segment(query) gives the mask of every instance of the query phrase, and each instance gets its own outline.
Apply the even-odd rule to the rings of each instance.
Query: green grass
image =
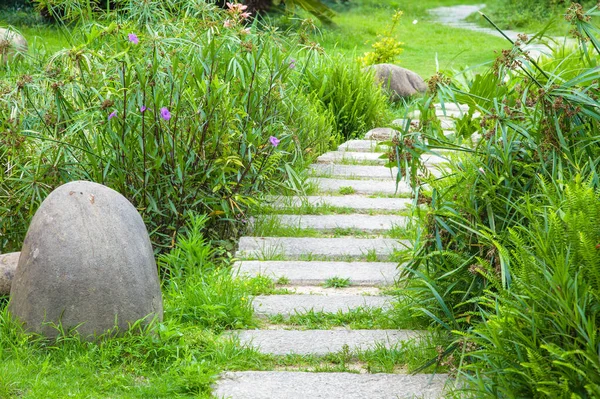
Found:
[[[438,0],[377,2],[370,0],[350,2],[335,8],[338,14],[332,19],[337,26],[333,28],[323,28],[316,39],[328,52],[336,51],[353,58],[358,57],[371,50],[371,46],[377,39],[377,34],[385,29],[390,22],[394,10],[399,9],[405,12],[396,30],[396,38],[404,43],[404,51],[399,58],[399,65],[414,71],[426,78],[436,73],[436,59],[441,70],[460,69],[466,66],[473,67],[492,60],[495,56],[495,51],[508,47],[505,40],[492,36],[470,31],[442,26],[432,21],[426,10],[435,7],[462,4],[477,4],[481,1]]]
[[[564,19],[564,15],[571,2],[566,2],[566,4],[543,7],[544,15],[540,15],[534,11],[525,11],[517,14],[511,7],[507,7],[504,0],[490,0],[481,12],[485,14],[498,26],[502,29],[508,29],[526,33],[531,35],[539,32],[545,29],[546,35],[558,37],[569,36],[568,32],[574,27]],[[466,19],[470,22],[474,22],[483,27],[493,28],[491,24],[478,14],[473,14]],[[593,5],[593,1],[587,1],[584,5],[585,12]],[[592,21],[596,24],[600,21],[599,17],[593,17]]]
[[[4,27],[9,26],[13,27],[26,37],[31,52],[41,54],[49,54],[65,48],[71,47],[68,33],[42,21],[41,17],[33,9],[27,8],[18,10],[13,7],[4,7],[0,6],[0,26]]]
[[[345,214],[357,214],[380,215],[384,214],[389,215],[404,215],[408,216],[411,212],[409,210],[365,209],[356,209],[348,207],[340,207],[328,204],[324,204],[314,205],[307,202],[309,201],[303,201],[301,205],[293,207],[289,201],[286,206],[281,208],[264,205],[260,207],[260,211],[256,212],[259,214],[304,215],[322,215]]]
[[[369,238],[385,237],[389,238],[404,239],[412,236],[410,229],[399,225],[393,225],[391,229],[379,232],[362,230],[357,228],[337,228],[321,230],[310,228],[305,228],[298,226],[289,226],[283,225],[276,215],[261,215],[254,218],[254,222],[249,234],[256,237],[301,237],[324,238],[350,237]]]
[[[330,313],[311,310],[301,313],[294,314],[287,317],[280,315],[268,316],[268,323],[289,327],[304,329],[317,330],[330,329],[336,327],[344,327],[352,329],[425,329],[430,322],[423,317],[415,317],[413,313],[409,309],[409,304],[401,300],[393,309],[385,310],[378,308],[361,307],[342,312]]]
[[[349,278],[335,277],[331,277],[324,282],[323,286],[327,288],[343,288],[351,286],[351,282]]]
[[[344,186],[339,189],[339,194],[344,195],[348,195],[355,194],[356,192],[354,188],[350,186]]]

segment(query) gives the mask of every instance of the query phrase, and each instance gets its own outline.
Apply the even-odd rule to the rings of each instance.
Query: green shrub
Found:
[[[291,67],[302,54],[294,41],[271,31],[257,32],[238,23],[223,27],[229,14],[200,3],[189,13],[203,18],[168,20],[155,25],[113,24],[106,26],[96,23],[81,28],[86,32],[80,43],[44,59],[31,58],[21,69],[7,69],[0,85],[0,130],[3,134],[0,144],[0,251],[18,249],[30,218],[40,203],[52,189],[65,182],[78,179],[90,180],[104,184],[124,194],[142,214],[155,244],[161,248],[170,247],[189,210],[210,214],[212,218],[207,228],[216,236],[224,238],[234,237],[243,225],[246,210],[254,204],[258,194],[282,185],[286,176],[295,176],[291,165],[301,166],[329,146],[333,128],[331,115],[300,88],[301,69]],[[132,18],[145,24],[145,17],[159,18],[141,5]]]
[[[345,140],[356,137],[370,129],[384,124],[389,120],[388,109],[388,99],[379,87],[374,84],[373,71],[364,71],[359,63],[340,57],[329,58],[323,57],[314,61],[316,67],[308,69],[304,75],[310,96],[324,105],[334,116],[338,134]]]
[[[587,185],[577,180],[556,192],[552,185],[547,188],[551,191],[539,197],[529,199],[519,208],[530,222],[529,226],[516,226],[509,234],[510,243],[506,250],[511,252],[512,289],[499,292],[487,292],[488,298],[482,299],[480,308],[486,323],[479,323],[463,337],[471,343],[467,362],[462,374],[479,389],[477,397],[503,398],[524,397],[594,398],[600,396],[600,360],[596,352],[600,343],[597,333],[600,320],[600,253],[596,247],[600,239],[600,194]]]
[[[397,9],[392,18],[392,23],[387,32],[378,34],[378,40],[372,44],[373,51],[365,53],[364,56],[359,59],[363,66],[366,66],[383,63],[394,63],[403,50],[402,47],[403,43],[398,41],[394,36],[394,32],[403,12]]]
[[[445,353],[460,357],[460,374],[474,397],[582,397],[596,397],[600,388],[600,369],[597,355],[598,295],[600,256],[597,245],[600,241],[599,214],[600,116],[597,97],[600,91],[596,66],[600,48],[592,34],[597,28],[583,15],[573,20],[576,30],[590,39],[574,54],[562,50],[554,53],[561,58],[531,62],[516,49],[504,52],[487,72],[461,80],[438,81],[434,96],[423,100],[422,117],[429,118],[430,103],[434,101],[465,103],[482,114],[478,118],[471,112],[460,122],[471,127],[462,133],[471,135],[473,126],[479,126],[480,141],[473,149],[461,146],[465,137],[444,138],[438,131],[439,125],[423,123],[422,131],[406,137],[398,148],[408,147],[413,151],[432,151],[440,148],[462,150],[464,156],[453,162],[452,172],[440,180],[422,176],[412,177],[413,183],[428,183],[429,188],[415,187],[419,202],[428,204],[428,208],[415,210],[420,221],[417,237],[405,273],[412,276],[409,287],[415,301],[414,312],[429,316],[434,323],[456,334],[457,340]],[[600,13],[594,9],[586,15],[596,16]]]

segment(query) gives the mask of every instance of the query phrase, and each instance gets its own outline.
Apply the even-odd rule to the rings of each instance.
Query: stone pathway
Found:
[[[262,275],[284,284],[291,293],[283,295],[259,295],[252,300],[258,317],[272,317],[263,329],[232,332],[242,344],[254,347],[263,353],[281,356],[293,354],[307,356],[323,356],[339,352],[393,347],[407,340],[417,340],[426,335],[424,331],[388,330],[353,330],[343,327],[326,330],[293,329],[273,321],[309,312],[343,313],[358,309],[389,309],[397,299],[381,293],[383,289],[393,284],[398,275],[398,263],[390,260],[396,250],[408,245],[408,241],[384,236],[392,229],[407,227],[407,218],[402,213],[411,201],[409,187],[401,183],[396,191],[395,174],[378,163],[384,149],[376,140],[349,140],[334,151],[323,154],[311,168],[313,174],[310,181],[318,187],[318,193],[309,197],[270,198],[274,209],[300,209],[304,206],[333,206],[345,209],[343,214],[307,215],[290,212],[266,216],[283,226],[320,232],[324,235],[337,229],[349,229],[352,235],[340,237],[263,237],[247,236],[240,239],[234,273],[250,276]],[[282,398],[308,399],[313,398],[438,398],[442,396],[447,375],[392,373],[366,374],[363,368],[360,373],[312,372],[290,370],[229,372],[223,373],[214,388],[214,396],[236,399]],[[324,288],[324,282],[335,277],[349,280],[352,286],[344,288]],[[452,116],[459,116],[461,109],[449,104],[447,112],[439,110],[439,116],[453,123]],[[427,163],[435,167],[446,161],[443,157],[428,156]],[[353,194],[341,195],[339,191],[352,186]]]
[[[504,38],[502,34],[492,27],[486,27],[470,22],[465,19],[472,14],[476,13],[484,8],[486,4],[477,4],[475,5],[461,5],[446,7],[440,7],[429,10],[429,14],[439,23],[456,28],[465,29]],[[522,49],[529,52],[530,56],[535,59],[545,54],[551,54],[551,48],[560,45],[565,42],[570,45],[576,45],[577,43],[575,39],[562,37],[555,37],[551,39],[556,43],[551,43],[550,46],[546,43],[533,43],[523,46]],[[503,33],[514,42],[518,39],[518,35],[525,32],[518,32],[510,30],[503,30]],[[527,34],[531,37],[533,35]]]

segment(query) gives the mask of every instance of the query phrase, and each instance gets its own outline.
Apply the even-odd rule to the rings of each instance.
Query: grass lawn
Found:
[[[505,40],[496,37],[466,30],[443,26],[434,22],[427,12],[431,8],[461,4],[476,4],[482,1],[464,0],[465,1],[450,0],[396,1],[377,2],[370,0],[359,2],[350,2],[333,8],[337,13],[333,20],[337,26],[330,28],[323,28],[320,35],[315,38],[330,53],[336,51],[350,57],[358,57],[371,50],[371,46],[377,39],[377,34],[386,30],[390,23],[393,13],[401,9],[404,13],[396,30],[396,38],[404,43],[404,51],[399,58],[399,65],[412,70],[426,78],[435,73],[438,65],[440,70],[461,69],[466,66],[473,67],[492,60],[495,56],[494,52],[509,46]]]

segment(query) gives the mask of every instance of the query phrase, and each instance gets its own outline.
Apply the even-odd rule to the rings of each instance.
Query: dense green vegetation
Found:
[[[598,3],[593,0],[580,0],[576,1],[566,0],[492,0],[487,2],[483,12],[487,14],[500,28],[521,31],[531,34],[543,30],[550,34],[557,35],[565,35],[568,29],[569,24],[564,18],[567,8],[572,4],[576,3],[587,9]],[[470,19],[484,25],[490,27],[488,23],[477,15],[473,15]]]
[[[210,214],[209,229],[216,238],[233,237],[244,228],[245,213],[256,204],[255,194],[276,188],[302,191],[301,178],[294,172],[339,139],[348,138],[388,120],[385,95],[371,83],[371,77],[356,78],[361,72],[356,63],[329,58],[301,45],[299,36],[289,31],[285,36],[256,22],[249,26],[240,10],[221,11],[200,1],[132,8],[120,24],[110,22],[111,13],[89,22],[80,14],[80,29],[69,30],[71,46],[52,54],[38,53],[8,67],[3,74],[0,119],[9,134],[2,148],[0,190],[3,200],[0,209],[0,251],[18,249],[28,222],[42,199],[56,186],[76,178],[101,182],[124,194],[140,210],[158,248],[168,247],[182,228],[188,209]],[[347,98],[356,98],[356,108],[344,106]],[[178,19],[173,21],[170,9],[177,9]],[[328,70],[337,70],[335,77],[325,75]]]
[[[346,371],[359,362],[370,372],[391,371],[399,365],[415,370],[449,369],[463,381],[460,397],[594,398],[600,396],[599,326],[600,322],[600,153],[598,95],[600,44],[593,21],[600,13],[596,8],[586,14],[573,7],[568,15],[579,36],[590,39],[578,50],[561,49],[535,64],[516,49],[502,53],[490,68],[451,73],[450,69],[483,63],[506,44],[499,39],[436,25],[429,20],[425,10],[456,1],[386,2],[366,1],[335,4],[334,26],[313,27],[285,15],[275,22],[290,29],[281,34],[261,20],[249,21],[238,8],[220,9],[200,1],[171,0],[143,3],[123,2],[119,10],[81,8],[75,0],[64,14],[73,26],[47,25],[26,11],[13,11],[0,17],[35,38],[30,55],[0,68],[0,252],[18,249],[32,214],[52,188],[76,178],[103,182],[127,196],[143,215],[157,248],[165,306],[165,321],[143,331],[137,326],[122,337],[111,333],[91,344],[65,333],[54,343],[24,333],[6,311],[6,297],[0,299],[0,397],[56,397],[56,392],[75,397],[208,397],[216,375],[223,370],[272,369],[291,365],[311,370]],[[383,93],[362,72],[358,59],[370,50],[398,8],[404,11],[393,36],[403,43],[399,63],[428,77],[440,69],[430,80],[431,94],[410,104],[421,111],[421,131],[405,133],[395,158],[424,208],[415,208],[415,231],[393,230],[394,237],[410,237],[415,242],[404,271],[409,286],[389,293],[403,296],[395,308],[385,312],[361,309],[345,314],[308,313],[269,322],[313,329],[344,325],[353,328],[425,328],[428,324],[441,332],[432,341],[354,353],[346,351],[324,358],[266,356],[242,347],[223,331],[260,326],[252,311],[251,295],[283,292],[268,278],[241,279],[231,275],[231,238],[243,231],[260,195],[273,191],[295,193],[306,189],[300,169],[331,145],[389,121],[403,106],[390,107]],[[559,2],[503,2],[506,17],[493,2],[489,12],[511,27],[508,16],[525,15],[529,21],[558,13]],[[452,172],[440,180],[424,174],[418,155],[442,149],[458,150],[470,155],[453,159]],[[472,110],[457,122],[457,134],[447,139],[432,114],[433,101],[467,103]],[[307,205],[302,209],[317,215],[345,210]],[[260,228],[281,234],[281,227],[267,222]],[[327,284],[342,287],[350,282],[332,278]],[[353,194],[347,186],[339,194]]]
[[[417,304],[414,309],[417,314],[429,316],[434,324],[454,334],[455,340],[447,346],[447,360],[455,363],[467,390],[462,396],[501,398],[526,397],[594,398],[600,393],[600,361],[598,357],[598,326],[600,322],[598,290],[600,194],[599,166],[600,162],[598,61],[600,57],[596,27],[589,21],[600,13],[595,7],[585,14],[575,7],[569,10],[574,29],[585,38],[581,49],[556,51],[554,56],[535,62],[526,58],[517,48],[503,54],[487,72],[448,79],[440,77],[436,80],[437,94],[420,103],[425,143],[419,135],[413,133],[400,149],[416,155],[422,151],[456,148],[472,154],[454,163],[452,173],[439,180],[414,177],[412,181],[428,182],[431,186],[418,192],[420,202],[428,204],[428,209],[417,212],[421,226],[404,273],[411,278],[410,289]],[[430,117],[429,104],[433,101],[468,103],[472,111],[459,121],[457,135],[452,142],[440,135],[438,126],[427,122]],[[482,136],[473,149],[462,144],[470,142],[475,130]],[[410,161],[418,165],[418,157]]]

